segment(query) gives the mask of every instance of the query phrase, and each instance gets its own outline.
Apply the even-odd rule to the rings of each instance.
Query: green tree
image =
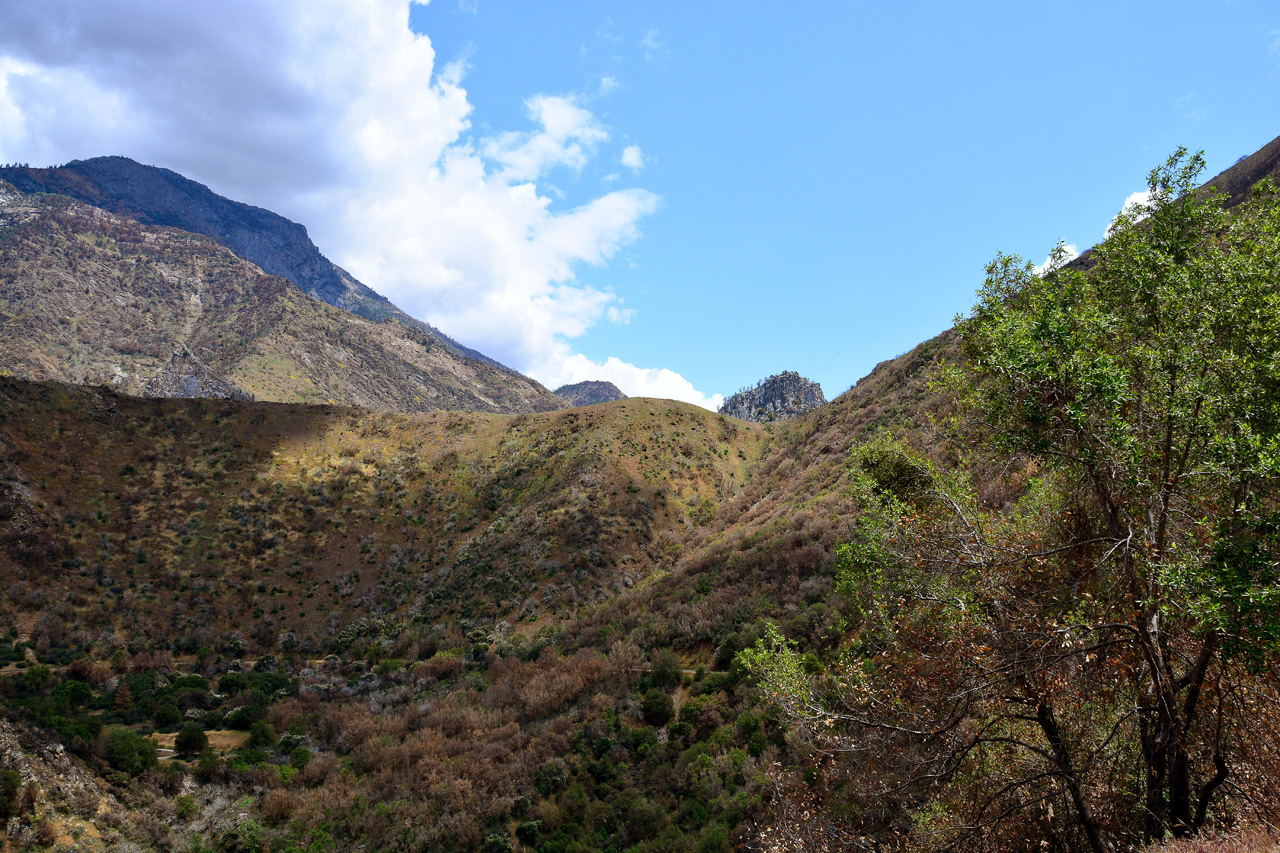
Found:
[[[176,726],[182,721],[182,715],[176,706],[170,703],[166,703],[158,707],[153,717],[154,724],[159,729],[164,729]]]
[[[158,762],[155,742],[127,728],[112,729],[107,735],[104,750],[107,760],[113,768],[133,776],[137,776],[147,769],[156,766]]]
[[[875,762],[879,790],[912,785],[936,807],[928,820],[957,847],[997,826],[1011,833],[1032,827],[1097,851],[1112,851],[1135,827],[1148,840],[1196,833],[1233,775],[1245,783],[1249,739],[1267,740],[1242,697],[1244,685],[1271,690],[1270,678],[1246,672],[1274,659],[1280,622],[1280,202],[1270,185],[1259,185],[1247,207],[1227,213],[1214,193],[1194,187],[1204,160],[1180,151],[1149,177],[1150,201],[1121,213],[1087,270],[1064,267],[1061,246],[1043,273],[1011,256],[993,261],[971,317],[957,322],[966,360],[939,375],[937,387],[950,395],[954,417],[938,420],[942,465],[884,438],[854,450],[851,469],[866,510],[858,538],[843,549],[841,588],[857,602],[864,617],[859,638],[839,672],[837,696],[816,691],[795,650],[774,632],[744,658],[791,721],[837,751],[896,756]],[[965,798],[946,792],[968,779]]]
[[[651,665],[650,676],[652,683],[663,690],[668,690],[682,682],[683,678],[683,665],[677,655],[671,649],[664,649],[654,653]]]
[[[181,756],[191,756],[199,754],[209,746],[208,738],[202,726],[194,722],[186,724],[175,738],[175,752]]]
[[[647,691],[643,696],[641,705],[643,716],[646,722],[659,728],[664,727],[675,715],[674,702],[671,696],[659,689],[654,688]]]

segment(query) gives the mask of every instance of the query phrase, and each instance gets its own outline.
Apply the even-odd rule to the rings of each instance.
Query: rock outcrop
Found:
[[[553,393],[569,402],[573,407],[579,407],[615,401],[628,398],[613,383],[605,381],[586,381],[562,386],[556,389]]]
[[[254,400],[253,396],[243,391],[203,362],[184,345],[180,345],[174,352],[169,361],[158,373],[143,384],[141,390],[143,396],[178,398],[224,398],[244,400]]]
[[[726,399],[718,411],[723,414],[744,420],[763,422],[789,419],[822,406],[827,402],[819,384],[808,380],[791,370],[760,380],[754,387],[744,389]]]

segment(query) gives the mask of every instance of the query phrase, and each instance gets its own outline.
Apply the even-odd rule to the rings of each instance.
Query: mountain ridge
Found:
[[[208,236],[269,273],[285,278],[319,300],[362,317],[380,322],[394,318],[406,325],[419,327],[458,354],[512,370],[482,353],[459,344],[434,327],[409,315],[325,257],[310,239],[306,227],[269,210],[229,199],[205,186],[170,169],[142,164],[124,156],[101,156],[47,168],[0,166],[0,177],[25,193],[52,193],[68,196],[144,224],[165,226]]]
[[[200,393],[227,393],[223,380],[254,399],[345,404],[397,411],[453,409],[515,413],[559,409],[567,405],[536,382],[492,363],[461,356],[418,324],[406,325],[394,316],[378,323],[319,301],[283,278],[269,275],[208,237],[163,226],[149,226],[58,194],[27,195],[0,181],[0,350],[10,371],[27,378],[110,384],[128,392],[178,394],[189,385]],[[172,359],[185,349],[195,361]],[[171,382],[158,377],[168,370]]]

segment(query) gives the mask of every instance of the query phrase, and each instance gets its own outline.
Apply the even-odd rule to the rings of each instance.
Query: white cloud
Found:
[[[603,97],[608,95],[617,89],[621,87],[621,83],[615,78],[611,76],[606,76],[601,78],[598,89],[598,94]]]
[[[506,132],[484,141],[482,147],[485,156],[505,167],[499,178],[506,181],[526,181],[535,179],[553,167],[565,165],[579,171],[594,154],[598,143],[608,140],[608,134],[592,113],[580,106],[574,97],[538,95],[525,101],[529,119],[541,125],[541,130],[529,132]]]
[[[630,145],[624,149],[620,159],[620,162],[635,172],[642,170],[645,164],[645,158],[642,149],[637,145]]]
[[[1151,202],[1151,193],[1149,189],[1133,192],[1126,197],[1121,207],[1121,213],[1130,216],[1135,222],[1145,218],[1147,214],[1141,211]],[[1118,213],[1107,226],[1106,233],[1111,234],[1120,216]]]
[[[1081,254],[1076,244],[1062,242],[1062,248],[1064,253],[1060,261],[1056,266],[1060,266],[1073,260]],[[1053,263],[1054,260],[1053,253],[1050,253],[1042,263],[1034,267],[1034,271],[1036,275],[1042,275],[1054,268]]]
[[[652,397],[684,401],[714,411],[724,402],[723,394],[703,395],[686,379],[673,371],[663,368],[641,368],[611,356],[602,363],[595,362],[581,354],[572,354],[561,362],[557,373],[541,380],[550,388],[591,380],[611,382],[627,395],[633,397]]]
[[[670,53],[665,48],[664,43],[658,40],[658,31],[655,29],[651,29],[646,32],[639,45],[642,49],[646,60],[652,61],[665,59]]]
[[[537,94],[526,100],[530,128],[473,138],[461,62],[438,68],[431,41],[410,31],[406,0],[285,0],[228,4],[176,4],[155,0],[46,0],[0,6],[0,160],[46,165],[105,154],[121,154],[179,171],[231,197],[277,211],[306,225],[323,252],[393,301],[471,346],[542,380],[564,372],[558,364],[576,358],[569,341],[600,321],[625,322],[629,315],[617,295],[582,284],[574,272],[582,265],[604,265],[640,233],[639,222],[658,208],[659,197],[641,188],[618,188],[571,209],[556,209],[547,173],[557,169],[581,170],[610,136],[607,127],[573,95]],[[672,373],[657,371],[669,387],[680,388]]]

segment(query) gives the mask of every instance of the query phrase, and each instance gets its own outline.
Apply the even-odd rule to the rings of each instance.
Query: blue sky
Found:
[[[837,395],[875,366],[937,333],[970,306],[985,263],[1002,250],[1040,262],[1059,238],[1083,248],[1093,243],[1149,170],[1180,145],[1205,151],[1213,174],[1280,135],[1280,6],[1265,2],[976,4],[520,2],[438,0],[409,7],[393,1],[243,4],[240,19],[195,11],[156,14],[156,2],[49,2],[0,12],[0,129],[0,159],[44,164],[114,152],[177,169],[226,193],[307,223],[321,249],[406,308],[551,385],[565,379],[611,378],[631,393],[666,394],[707,403],[774,372],[797,369]],[[156,43],[204,38],[199,57],[213,70],[165,96],[168,56]],[[247,109],[218,88],[230,69],[252,69],[264,94]],[[155,30],[154,44],[110,24],[133,17]]]
[[[1214,174],[1280,134],[1280,7],[1265,3],[986,3],[823,4],[574,2],[550,4],[475,1],[415,8],[412,25],[430,34],[442,60],[464,56],[476,126],[508,127],[520,122],[521,98],[531,92],[580,92],[597,98],[599,116],[616,131],[615,152],[559,184],[569,195],[599,190],[626,144],[640,144],[648,160],[638,182],[662,197],[662,208],[642,225],[644,235],[606,269],[584,269],[579,276],[617,289],[636,313],[627,326],[596,326],[575,344],[590,357],[672,365],[700,388],[726,393],[780,369],[797,369],[839,393],[874,366],[942,330],[971,303],[985,263],[1000,249],[1041,261],[1059,238],[1085,247],[1097,241],[1127,195],[1142,188],[1146,173],[1180,144],[1205,150]],[[617,80],[617,88],[599,98],[599,80]]]

